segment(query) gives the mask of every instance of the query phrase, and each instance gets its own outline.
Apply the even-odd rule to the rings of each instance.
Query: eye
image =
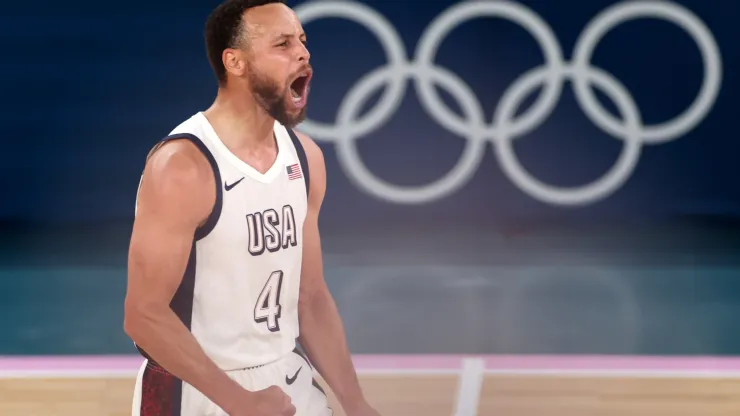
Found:
[[[275,46],[280,47],[284,47],[288,46],[288,43],[290,43],[286,40],[282,42]]]

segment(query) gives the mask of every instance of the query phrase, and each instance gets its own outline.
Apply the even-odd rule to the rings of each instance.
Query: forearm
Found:
[[[301,304],[299,313],[301,330],[299,340],[309,359],[315,366],[319,373],[329,385],[346,412],[351,412],[353,408],[361,406],[365,400],[362,394],[346,340],[345,331],[335,303],[328,291],[322,293]]]
[[[214,364],[205,353],[189,331],[169,308],[163,308],[157,311],[127,310],[125,328],[130,338],[160,365],[176,377],[190,384],[223,409],[228,412],[232,406],[231,399],[238,397],[243,389]]]

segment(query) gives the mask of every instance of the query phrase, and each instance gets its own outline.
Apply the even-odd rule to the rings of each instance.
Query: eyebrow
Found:
[[[295,33],[289,33],[285,32],[280,34],[275,37],[276,40],[284,39],[288,39],[294,37],[295,35]],[[302,32],[297,36],[300,38],[304,39],[306,38],[306,34],[303,32]]]

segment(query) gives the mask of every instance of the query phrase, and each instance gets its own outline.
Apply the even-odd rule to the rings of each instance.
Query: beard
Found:
[[[306,108],[305,106],[298,111],[290,112],[287,107],[285,98],[290,96],[290,85],[282,87],[273,79],[258,71],[254,70],[254,66],[250,64],[249,74],[248,74],[253,96],[258,104],[273,118],[281,124],[289,128],[293,128],[306,119]]]

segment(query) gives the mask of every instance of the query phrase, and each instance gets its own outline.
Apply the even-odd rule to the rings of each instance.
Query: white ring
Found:
[[[677,4],[661,1],[645,1],[643,2],[620,3],[604,10],[587,25],[574,48],[574,66],[580,70],[586,70],[591,67],[590,61],[597,44],[610,31],[620,24],[633,19],[650,17],[671,22],[683,29],[692,37],[699,47],[704,65],[704,77],[700,91],[692,104],[681,114],[672,120],[653,126],[641,126],[640,138],[648,144],[664,143],[676,139],[695,127],[710,111],[719,93],[721,81],[721,55],[711,32],[698,17],[689,10]],[[584,78],[576,76],[573,80],[577,99],[581,102],[582,108],[598,127],[616,137],[625,136],[624,127],[613,116],[610,112],[604,109],[586,83]]]
[[[389,199],[396,203],[409,204],[423,203],[444,197],[452,193],[459,184],[467,182],[478,168],[485,152],[486,143],[481,137],[477,137],[471,131],[458,163],[443,177],[426,185],[414,187],[394,185],[380,179],[367,169],[358,152],[354,138],[349,135],[339,136],[336,144],[338,158],[348,177],[355,183],[376,197]],[[388,67],[370,77],[366,77],[350,91],[339,110],[337,119],[339,125],[352,122],[362,108],[363,101],[357,95],[367,96],[383,84],[388,75],[384,72],[395,70]],[[436,70],[429,73],[435,82],[447,89],[460,104],[464,114],[475,123],[483,123],[482,115],[472,96],[466,90],[455,88],[457,78],[452,77],[450,71]],[[345,168],[352,165],[352,169]]]
[[[331,140],[343,136],[363,136],[383,125],[397,109],[406,90],[406,84],[402,69],[408,65],[402,40],[393,26],[386,18],[374,10],[360,3],[339,1],[304,2],[293,10],[304,25],[314,20],[324,18],[344,18],[355,22],[363,26],[372,32],[380,42],[385,52],[388,66],[402,70],[388,72],[387,78],[388,87],[375,107],[364,118],[345,125],[339,124],[333,126],[329,124],[306,120],[301,124],[301,128],[309,135],[318,140]]]
[[[419,42],[413,62],[407,60],[403,42],[394,28],[383,16],[365,5],[351,1],[314,1],[297,6],[296,12],[304,24],[324,17],[341,17],[358,23],[374,33],[386,52],[388,63],[363,76],[349,91],[340,104],[335,125],[306,120],[300,128],[317,140],[331,141],[337,146],[338,160],[343,170],[358,188],[382,200],[405,204],[427,203],[453,194],[468,182],[481,162],[488,140],[495,144],[494,152],[505,173],[521,190],[539,201],[562,206],[578,206],[593,203],[609,196],[627,181],[638,162],[642,145],[666,142],[687,133],[705,118],[716,100],[722,81],[721,56],[713,35],[700,19],[685,8],[665,1],[621,2],[604,10],[587,25],[576,43],[573,62],[566,62],[556,37],[549,26],[532,10],[511,1],[491,1],[477,0],[452,6],[431,22]],[[705,69],[701,90],[689,108],[673,120],[653,126],[644,126],[637,106],[627,89],[609,73],[591,65],[590,59],[599,41],[618,24],[637,18],[654,18],[669,21],[686,30],[699,46]],[[572,81],[577,102],[591,121],[607,133],[624,141],[624,147],[615,165],[602,177],[588,184],[571,188],[562,188],[549,185],[531,175],[518,161],[513,149],[513,140],[538,128],[553,111],[566,80]],[[506,91],[494,112],[491,125],[486,125],[484,111],[471,88],[455,74],[436,65],[433,60],[444,37],[457,26],[475,17],[500,17],[518,24],[536,38],[546,62],[517,78]],[[422,106],[442,127],[466,139],[467,143],[459,161],[445,176],[431,183],[418,186],[399,186],[377,178],[363,163],[354,141],[382,127],[399,107],[409,79],[415,82]],[[591,90],[591,83],[600,88],[614,99],[624,120],[618,120],[602,107]],[[528,92],[538,85],[543,85],[543,96],[523,115],[516,117],[517,107]],[[460,117],[444,105],[434,86],[444,87],[462,107],[464,115]],[[357,118],[362,105],[384,84],[387,90],[365,117]]]
[[[518,121],[512,128],[515,136],[520,136],[535,128],[552,110],[556,104],[563,87],[562,79],[558,78],[559,71],[564,63],[562,51],[552,30],[547,23],[532,11],[521,4],[509,2],[486,2],[478,1],[457,4],[449,8],[431,23],[421,37],[415,54],[417,73],[416,79],[422,104],[438,121],[444,127],[460,136],[464,136],[472,129],[484,128],[488,138],[493,139],[498,133],[495,124],[487,128],[476,125],[468,120],[461,119],[444,105],[429,80],[428,73],[436,69],[434,61],[435,55],[443,40],[453,29],[471,19],[483,17],[500,17],[511,21],[519,25],[530,33],[538,43],[545,59],[545,66],[553,70],[545,83],[541,97]]]
[[[625,120],[626,129],[625,142],[617,161],[609,171],[600,178],[586,185],[569,188],[560,188],[544,183],[530,175],[517,160],[513,147],[513,139],[509,133],[507,123],[521,103],[536,86],[544,82],[549,70],[543,67],[541,70],[531,71],[512,85],[510,93],[505,94],[497,113],[500,133],[495,151],[498,160],[507,176],[522,190],[538,200],[558,205],[582,205],[595,202],[610,194],[625,182],[636,165],[639,159],[641,144],[639,136],[640,116],[636,105],[627,91],[615,78],[603,71],[595,69],[577,75],[585,77],[589,85],[593,83],[598,86],[614,101]],[[576,74],[572,71],[564,71],[563,78],[572,79]]]

